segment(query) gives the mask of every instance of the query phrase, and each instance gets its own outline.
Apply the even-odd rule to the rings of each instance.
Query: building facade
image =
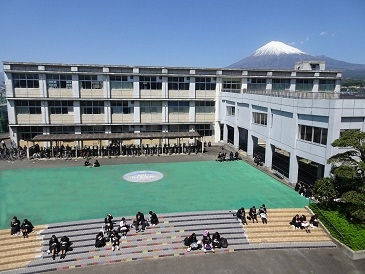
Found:
[[[341,73],[336,71],[327,71],[323,62],[304,62],[295,64],[294,70],[248,70],[242,69],[121,66],[4,62],[4,68],[10,137],[17,145],[30,144],[37,135],[70,134],[154,133],[159,132],[198,132],[204,142],[228,142],[252,155],[261,152],[266,166],[275,170],[295,184],[300,176],[301,163],[314,163],[316,170],[315,177],[329,176],[330,167],[325,161],[337,151],[331,145],[332,141],[338,138],[341,131],[352,128],[364,130],[365,103],[363,99],[345,99],[340,97]],[[76,141],[70,145],[99,144],[107,144],[113,141],[107,138],[98,143],[94,140]],[[180,138],[172,140],[156,140],[151,138],[142,142],[193,142],[192,138]],[[279,154],[287,158],[288,165],[278,167],[275,160]],[[125,143],[137,143],[142,141],[137,139],[120,140]],[[43,141],[41,146],[47,146],[51,142]]]

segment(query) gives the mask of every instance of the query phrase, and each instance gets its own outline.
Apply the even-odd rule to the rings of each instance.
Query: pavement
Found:
[[[193,256],[184,256],[173,258],[164,258],[155,260],[137,261],[91,267],[77,268],[69,270],[56,271],[52,273],[84,274],[105,273],[112,274],[127,273],[131,274],[154,273],[184,274],[189,273],[210,274],[214,273],[231,274],[254,273],[270,273],[291,274],[295,273],[306,274],[365,274],[365,260],[353,261],[345,256],[338,248],[321,248],[319,249],[296,249],[274,250],[257,250],[215,254],[208,254]]]

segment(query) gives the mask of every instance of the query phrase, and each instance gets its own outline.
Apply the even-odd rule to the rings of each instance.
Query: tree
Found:
[[[338,195],[333,178],[327,178],[329,177],[325,178],[322,178],[317,180],[315,183],[313,190],[314,197],[321,202],[326,204],[327,206],[329,201],[330,202],[334,200]]]
[[[328,159],[328,163],[333,164],[332,174],[334,175],[335,185],[336,186],[342,203],[346,203],[347,205],[346,209],[348,214],[352,217],[365,222],[365,144],[365,133],[358,130],[347,130],[341,137],[333,142],[331,146],[346,149],[345,151],[337,154]]]

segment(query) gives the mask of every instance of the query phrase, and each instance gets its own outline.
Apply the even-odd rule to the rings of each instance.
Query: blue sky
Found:
[[[225,67],[248,56],[261,46],[273,40],[284,42],[312,55],[326,55],[333,58],[354,63],[365,63],[365,0],[359,0],[220,0],[157,0],[153,1],[133,0],[127,1],[97,0],[0,0],[0,61],[11,61],[73,63],[162,66],[213,67]]]

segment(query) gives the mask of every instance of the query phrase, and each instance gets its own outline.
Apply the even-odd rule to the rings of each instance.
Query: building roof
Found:
[[[125,140],[136,139],[146,139],[183,138],[197,138],[201,135],[197,132],[142,132],[140,133],[104,133],[82,134],[45,134],[37,135],[31,139],[34,141],[65,141],[88,140],[100,140],[121,139]]]

